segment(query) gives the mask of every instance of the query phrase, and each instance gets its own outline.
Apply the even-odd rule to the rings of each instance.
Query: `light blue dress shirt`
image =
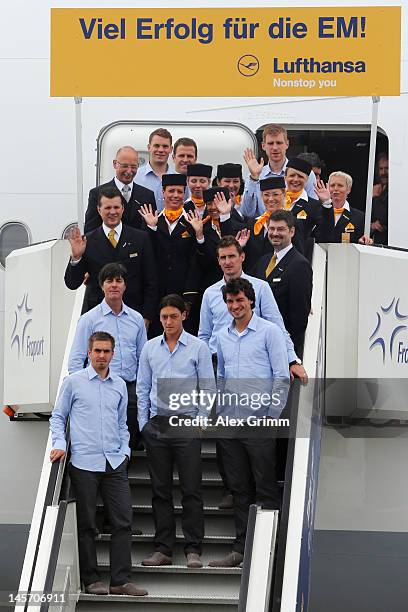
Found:
[[[246,216],[253,217],[259,216],[265,212],[265,208],[260,189],[259,181],[255,181],[248,177],[245,184],[245,188],[240,208],[241,214]],[[276,173],[271,170],[269,163],[262,169],[259,180],[274,177],[284,176],[288,159],[286,158],[285,163],[280,173]],[[316,176],[312,170],[304,188],[308,196],[313,199],[318,199],[314,190],[316,182]]]
[[[198,333],[198,337],[206,342],[213,354],[217,352],[217,343],[216,336],[221,329],[228,326],[233,320],[228,311],[227,306],[223,299],[222,288],[225,284],[224,278],[219,281],[208,288],[204,292],[200,314],[200,324]],[[241,278],[248,280],[252,285],[254,289],[256,298],[254,312],[260,317],[274,323],[281,329],[284,334],[287,350],[287,361],[290,363],[297,360],[297,358],[292,341],[289,334],[286,330],[279,310],[269,284],[265,281],[242,273]]]
[[[110,333],[115,339],[114,355],[110,364],[110,371],[118,375],[126,381],[130,382],[136,379],[139,358],[143,347],[147,340],[145,325],[142,315],[124,304],[120,313],[116,315],[111,309],[104,299],[101,303],[81,316],[78,322],[74,339],[69,356],[68,365],[69,374],[82,369],[88,350],[88,339],[95,331],[104,331]]]
[[[261,318],[254,313],[246,328],[242,333],[238,333],[234,321],[220,331],[217,336],[218,378],[219,389],[237,398],[232,407],[229,399],[230,395],[225,396],[226,401],[219,402],[218,411],[242,417],[271,415],[278,416],[285,407],[289,385],[289,370],[285,340],[282,330],[275,324]],[[236,410],[231,411],[231,407]]]
[[[200,403],[186,402],[178,407],[181,394],[191,395],[194,390],[205,393],[214,394],[216,389],[211,355],[205,343],[183,330],[173,351],[170,351],[164,335],[149,340],[143,348],[140,358],[136,389],[138,402],[138,420],[141,431],[149,419],[157,415],[166,416],[190,415],[209,416],[211,405],[207,400]],[[175,396],[180,396],[178,401]]]
[[[163,210],[164,206],[162,182],[160,176],[156,175],[149,162],[146,163],[146,164],[138,168],[137,172],[134,179],[135,183],[143,186],[153,191],[155,196],[157,209],[159,211]],[[174,169],[169,167],[165,174],[174,174]]]
[[[80,469],[104,473],[107,460],[114,470],[123,462],[126,456],[130,457],[129,440],[129,434],[126,422],[127,414],[127,391],[125,383],[119,376],[109,372],[107,378],[102,380],[90,364],[86,369],[81,370],[65,378],[62,384],[50,421],[53,449],[66,450],[65,428],[68,416],[70,420],[71,454],[71,464]]]

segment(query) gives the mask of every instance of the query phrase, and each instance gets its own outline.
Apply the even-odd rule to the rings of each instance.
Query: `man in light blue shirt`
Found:
[[[172,135],[166,128],[156,128],[149,136],[149,141],[147,147],[149,154],[149,161],[145,165],[138,168],[134,181],[154,192],[157,209],[160,212],[164,207],[162,184],[162,175],[174,172],[175,171],[169,168],[168,159],[172,151]]]
[[[211,355],[205,343],[183,330],[183,322],[186,317],[184,300],[180,296],[173,294],[163,297],[160,306],[160,320],[165,333],[147,342],[142,351],[137,382],[138,412],[139,426],[146,446],[152,489],[152,503],[156,530],[155,537],[155,552],[141,563],[146,566],[171,565],[176,535],[172,489],[174,464],[177,465],[182,495],[182,527],[185,540],[185,550],[188,568],[203,567],[200,558],[204,528],[203,505],[201,489],[201,442],[196,433],[199,428],[206,426],[214,398],[215,386]]]
[[[259,164],[254,153],[251,149],[246,149],[244,153],[244,158],[250,172],[250,175],[246,182],[245,188],[240,209],[241,214],[251,217],[256,217],[261,215],[265,210],[262,199],[259,184],[259,180],[285,175],[285,171],[288,160],[286,156],[286,152],[289,146],[289,141],[286,129],[279,125],[275,124],[270,124],[264,127],[262,138],[262,148],[265,152],[268,158],[268,164],[264,167],[263,160]],[[312,170],[307,180],[305,190],[309,198],[316,199],[316,194],[314,188],[316,184],[316,176]]]
[[[128,430],[126,424],[127,391],[125,383],[120,377],[109,371],[109,365],[112,358],[115,344],[114,338],[106,332],[96,332],[89,337],[88,357],[90,362],[88,367],[68,376],[63,382],[50,421],[52,439],[51,462],[63,459],[67,451],[66,428],[68,417],[70,422],[71,455],[70,476],[76,498],[81,579],[87,593],[98,595],[112,594],[147,595],[147,590],[137,588],[131,581],[131,532],[132,508],[127,473],[127,466],[130,455]],[[101,494],[112,524],[111,547],[111,578],[109,591],[100,580],[95,547],[96,509],[98,489]]]
[[[198,337],[207,343],[212,354],[217,353],[217,334],[224,327],[231,323],[232,318],[223,299],[222,288],[228,280],[241,277],[250,281],[254,288],[256,297],[254,311],[260,317],[276,324],[282,331],[284,335],[287,349],[287,357],[292,376],[300,377],[303,382],[307,382],[307,374],[296,355],[292,341],[284,326],[283,320],[270,287],[267,282],[243,273],[242,266],[245,256],[242,248],[238,241],[232,236],[224,236],[217,245],[218,261],[224,274],[224,278],[208,288],[204,293],[201,309]]]
[[[250,282],[242,277],[227,282],[222,291],[224,300],[233,319],[229,326],[220,331],[217,338],[218,372],[218,382],[222,392],[217,409],[218,415],[223,415],[224,424],[236,429],[235,436],[218,439],[228,484],[232,493],[236,534],[232,552],[222,559],[210,561],[209,565],[215,567],[231,567],[241,564],[243,556],[250,503],[256,503],[267,509],[280,509],[280,495],[275,471],[276,459],[276,442],[271,425],[274,419],[278,419],[286,403],[289,381],[289,373],[286,348],[283,333],[276,324],[263,320],[254,313],[255,292]],[[239,420],[231,421],[231,415],[237,416]],[[231,410],[231,397],[235,404]]]
[[[142,349],[147,340],[144,320],[140,313],[130,308],[123,303],[123,295],[126,289],[126,269],[121,263],[111,263],[105,265],[101,270],[99,276],[99,282],[105,297],[101,303],[80,317],[71,349],[68,362],[69,374],[82,369],[87,356],[87,340],[95,331],[107,331],[115,338],[115,350],[110,366],[110,371],[120,376],[126,383],[128,395],[127,418],[127,423],[130,434],[130,448],[137,448],[140,443],[140,437],[137,422],[137,410],[135,386],[139,360]]]

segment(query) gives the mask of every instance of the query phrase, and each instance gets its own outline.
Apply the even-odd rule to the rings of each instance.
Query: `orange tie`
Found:
[[[336,220],[336,215],[342,215],[344,211],[344,208],[334,208],[333,206],[333,210],[335,218]]]
[[[183,211],[183,207],[182,206],[175,210],[171,210],[166,208],[164,210],[164,214],[170,224],[175,222],[181,215]]]
[[[261,232],[262,228],[267,220],[268,220],[272,213],[270,212],[266,212],[256,219],[254,226],[254,234],[257,235]]]
[[[115,238],[115,231],[116,230],[112,229],[108,232],[108,239],[114,248],[116,248],[117,244],[117,240]]]
[[[265,278],[269,278],[267,277],[271,274],[275,267],[277,262],[277,254],[274,254],[271,258],[271,259],[266,269],[265,274]]]

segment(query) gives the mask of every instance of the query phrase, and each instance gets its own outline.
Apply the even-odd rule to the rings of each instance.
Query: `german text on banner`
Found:
[[[254,8],[182,9],[79,9],[51,9],[51,96],[289,96],[400,95],[400,30],[401,8],[385,7]],[[195,80],[188,78],[198,70],[209,77],[195,89]]]

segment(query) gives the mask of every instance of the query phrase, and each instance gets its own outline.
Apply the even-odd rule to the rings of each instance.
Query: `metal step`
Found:
[[[216,457],[215,441],[210,439],[206,440],[202,440],[201,455],[202,459],[215,459]],[[142,458],[147,456],[146,451],[145,450],[141,451],[132,451],[132,457]]]
[[[150,477],[147,464],[147,460],[138,462],[132,459],[132,464],[130,465],[128,474],[129,478],[129,484],[134,485],[143,484],[147,482],[150,483]],[[213,463],[208,462],[207,464],[203,464],[202,469],[202,486],[204,487],[209,485],[216,486],[222,486],[222,480],[219,473],[218,468],[215,462]],[[176,467],[173,474],[173,484],[179,485],[179,479]]]
[[[164,596],[177,596],[188,597],[193,600],[197,600],[201,603],[204,603],[210,594],[213,598],[224,600],[235,600],[237,603],[240,580],[240,575],[229,575],[223,574],[213,575],[206,575],[203,573],[193,573],[185,574],[157,572],[147,573],[142,574],[132,567],[132,580],[138,586],[147,589],[150,595],[154,594]],[[109,573],[108,569],[101,568],[101,580],[108,585],[109,579]]]

